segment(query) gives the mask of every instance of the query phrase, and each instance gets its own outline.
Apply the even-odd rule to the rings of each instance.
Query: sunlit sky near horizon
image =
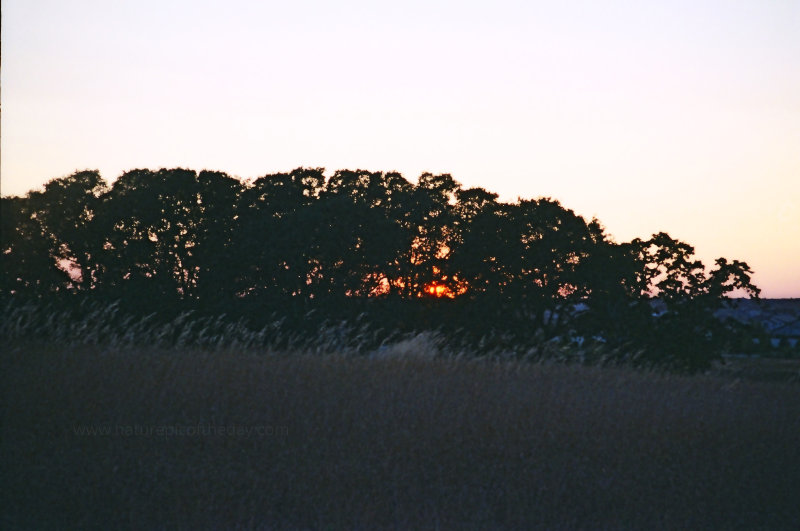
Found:
[[[466,187],[480,186],[500,194],[501,200],[550,196],[589,219],[595,215],[619,242],[664,231],[693,245],[707,266],[718,256],[748,261],[766,297],[800,297],[800,0],[589,1],[405,1],[215,1],[5,0],[2,4],[2,148],[0,192],[15,196],[79,169],[98,169],[109,182],[131,168],[181,167],[220,170],[244,179],[303,166],[398,171],[414,182],[421,172],[449,173]]]

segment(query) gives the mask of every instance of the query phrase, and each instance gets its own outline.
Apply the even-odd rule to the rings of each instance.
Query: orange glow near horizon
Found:
[[[446,297],[451,299],[463,294],[468,290],[465,282],[457,282],[458,286],[455,290],[439,281],[433,281],[423,287],[421,292],[417,292],[417,297],[430,296],[440,298]],[[386,295],[391,291],[392,287],[402,290],[405,288],[405,282],[401,279],[390,280],[387,276],[382,276],[377,285],[371,289],[368,295],[372,297]],[[442,281],[448,278],[443,276]]]
[[[428,294],[438,298],[443,297],[454,298],[455,295],[447,286],[440,284],[434,282],[426,287],[425,292]]]
[[[424,289],[424,294],[435,297],[440,298],[446,297],[447,298],[453,299],[466,293],[469,289],[468,284],[464,281],[460,280],[456,277],[452,278],[451,286],[443,283],[442,282],[448,280],[447,276],[441,278],[441,281],[434,281],[426,285]]]

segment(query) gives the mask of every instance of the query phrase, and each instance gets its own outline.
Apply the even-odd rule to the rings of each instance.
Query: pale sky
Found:
[[[2,1],[2,147],[0,192],[16,196],[78,169],[98,169],[109,182],[128,169],[174,167],[220,170],[245,179],[303,166],[398,171],[413,181],[423,172],[450,173],[466,187],[482,186],[508,200],[549,196],[588,218],[596,215],[618,242],[662,231],[693,245],[708,266],[719,256],[747,261],[756,271],[755,280],[767,297],[800,297],[800,0],[584,1],[381,1],[6,0]]]

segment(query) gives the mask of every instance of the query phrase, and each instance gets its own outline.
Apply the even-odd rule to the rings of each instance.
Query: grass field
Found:
[[[667,376],[624,370],[425,357],[425,352],[379,358],[178,350],[110,349],[17,342],[2,353],[2,529],[91,528],[406,529],[798,529],[800,523],[800,385],[726,376]]]
[[[750,381],[771,382],[782,382],[800,384],[800,358],[774,358],[741,356],[727,358],[723,364],[716,364],[711,371],[714,375]]]

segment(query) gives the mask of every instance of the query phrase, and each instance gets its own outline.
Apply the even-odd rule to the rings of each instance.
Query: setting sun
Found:
[[[426,293],[435,297],[445,297],[454,298],[455,294],[446,286],[441,284],[435,283],[431,283],[426,288]]]

